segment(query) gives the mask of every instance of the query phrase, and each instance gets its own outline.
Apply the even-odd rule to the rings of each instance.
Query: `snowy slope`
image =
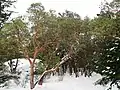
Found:
[[[106,90],[107,87],[103,87],[98,85],[99,86],[94,86],[94,79],[95,81],[97,77],[98,79],[98,75],[95,76],[91,78],[86,78],[82,76],[78,77],[80,78],[75,78],[68,75],[64,76],[64,77],[63,81],[58,81],[57,78],[59,77],[54,76],[50,78],[51,79],[47,81],[50,81],[45,83],[41,86],[37,85],[34,90]],[[15,86],[17,87],[13,86],[15,87],[11,87],[7,89],[8,88],[4,88],[0,89],[1,90],[19,90],[17,89],[22,90],[27,90],[30,88],[23,88],[19,87]],[[114,88],[113,90],[118,90]]]
[[[33,89],[36,90],[106,90],[107,88],[108,87],[98,86],[100,85],[95,86],[94,83],[94,82],[100,78],[100,75],[94,74],[93,77],[89,78],[82,76],[81,76],[77,78],[73,77],[75,76],[70,76],[67,74],[63,77],[63,81],[60,81],[59,78],[61,77],[55,76],[51,76],[51,78],[46,80],[43,84],[42,86],[38,85]],[[25,61],[22,59],[20,60],[23,64],[22,63],[19,67],[19,69],[22,69],[23,73],[21,77],[21,81],[24,81],[25,77],[24,77],[26,73],[23,71],[27,71],[29,68],[29,64],[25,59]],[[28,86],[24,88],[19,86],[11,85],[11,87],[7,88],[0,88],[0,90],[19,90],[17,89],[22,90],[30,90],[29,88],[29,84],[26,85]],[[113,88],[113,90],[117,90],[119,89]]]
[[[89,79],[91,78],[86,78],[82,76],[81,76],[78,78],[76,78],[72,76],[66,75],[63,80],[64,81],[54,81],[54,78],[56,78],[54,75],[49,83],[44,83],[43,87],[42,85],[41,88],[41,90],[104,90],[106,89],[101,86],[94,86],[94,81],[92,80],[96,77]],[[34,89],[37,90],[39,90],[40,88],[40,86],[38,86]]]

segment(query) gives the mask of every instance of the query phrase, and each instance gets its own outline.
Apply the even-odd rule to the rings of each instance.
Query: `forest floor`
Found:
[[[66,75],[62,77],[58,76],[52,76],[48,79],[46,79],[42,86],[38,85],[36,85],[36,87],[32,90],[107,90],[108,87],[106,86],[94,85],[95,81],[97,81],[101,76],[94,73],[92,77],[88,78],[90,77],[79,76],[81,77],[75,78],[74,74],[73,76],[71,76],[68,74],[66,74]],[[10,87],[5,88],[7,87],[3,88],[0,88],[0,90],[19,90],[17,89],[22,90],[30,90],[29,87],[29,83],[26,84],[24,88],[20,86],[18,86],[13,83],[12,83],[8,86]],[[23,65],[19,66],[19,69],[23,69],[23,73],[22,75],[21,78],[21,82],[24,82],[25,78],[25,74],[27,73],[24,73],[26,70],[26,69],[28,70],[29,69],[28,62],[25,63],[24,61]],[[114,87],[113,90],[118,90],[118,89]],[[24,85],[24,84],[25,83],[21,84]]]

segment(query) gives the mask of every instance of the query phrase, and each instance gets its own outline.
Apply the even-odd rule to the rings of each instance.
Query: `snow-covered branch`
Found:
[[[68,54],[64,56],[61,60],[61,62],[59,62],[59,63],[55,65],[56,66],[51,69],[47,70],[46,70],[43,72],[39,79],[34,85],[34,88],[38,82],[38,85],[42,80],[44,76],[48,73],[56,71],[60,66],[70,59],[70,54]]]

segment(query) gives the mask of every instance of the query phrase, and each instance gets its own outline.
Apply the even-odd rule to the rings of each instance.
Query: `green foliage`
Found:
[[[40,52],[39,52],[36,58],[40,60],[37,64],[36,71],[37,74],[42,73],[46,70],[50,69],[60,62],[63,57],[70,52],[72,52],[71,58],[61,66],[62,70],[62,73],[65,73],[67,69],[69,70],[70,74],[75,73],[76,77],[79,77],[78,72],[84,73],[85,76],[90,76],[91,75],[93,71],[102,75],[104,77],[96,82],[99,84],[107,85],[110,81],[112,87],[112,84],[116,84],[119,89],[119,85],[118,85],[120,77],[119,76],[119,67],[120,69],[119,61],[120,37],[120,16],[119,18],[120,13],[119,11],[115,12],[111,11],[116,8],[118,11],[119,5],[119,1],[114,0],[112,1],[114,2],[110,3],[104,2],[106,3],[101,6],[101,11],[99,15],[99,16],[91,20],[89,17],[86,17],[82,20],[78,14],[71,11],[66,10],[66,11],[57,15],[54,10],[50,10],[47,12],[44,7],[41,3],[35,3],[31,4],[31,5],[27,12],[28,12],[27,16],[30,26],[26,23],[20,17],[12,20],[10,23],[5,24],[0,33],[1,33],[0,44],[0,55],[2,55],[2,57],[0,57],[1,61],[6,61],[15,58],[19,58],[23,57],[23,53],[24,49],[26,49],[30,58],[33,58],[34,51],[36,47],[40,48],[41,46],[44,50]]]
[[[14,20],[9,23],[5,24],[3,28],[2,27],[1,31],[0,46],[1,44],[0,51],[0,58],[3,62],[14,59],[18,58],[23,57],[23,53],[21,43],[24,45],[24,43],[25,45],[27,41],[25,37],[26,37],[28,36],[26,31],[28,30],[26,30],[27,26],[26,28],[25,23],[23,23],[21,19],[18,18]]]
[[[119,38],[111,37],[104,37],[106,38],[102,41],[100,46],[101,50],[99,53],[99,57],[101,58],[95,60],[94,63],[95,68],[95,72],[96,72],[102,75],[103,77],[104,75],[104,77],[96,82],[96,83],[100,84],[105,85],[109,83],[112,83],[110,84],[112,88],[112,84],[116,84],[119,89],[119,83],[118,85],[119,81],[120,78],[119,77],[120,69],[119,71],[120,64],[119,66],[120,61],[119,58],[120,54],[119,50],[120,52],[120,40]]]
[[[12,5],[15,1],[16,0],[12,1],[14,0],[0,0],[0,29],[2,27],[6,20],[7,21],[8,20],[13,11],[8,10],[6,9],[12,6]]]
[[[8,83],[7,82],[12,79],[14,80],[18,80],[19,78],[19,76],[18,75],[14,75],[10,74],[9,69],[8,71],[8,66],[7,66],[3,63],[0,61],[0,88],[3,87],[8,86]]]
[[[119,33],[120,28],[120,24],[119,23],[120,19],[119,16],[120,12],[118,10],[119,7],[116,8],[116,4],[117,5],[119,6],[119,2],[116,2],[115,0],[111,3],[105,3],[105,4],[102,9],[99,17],[92,21],[91,25],[95,25],[91,27],[96,31],[95,36],[97,40],[95,40],[97,48],[98,48],[94,55],[96,56],[93,59],[93,64],[95,72],[96,72],[102,75],[103,77],[99,80],[96,83],[96,84],[105,85],[110,83],[110,87],[109,90],[112,89],[112,86],[115,85],[119,88],[120,88],[119,83],[120,78],[119,77],[119,59],[119,54],[120,45],[119,47],[120,41],[119,36],[120,38],[120,31]],[[117,11],[114,11],[115,10]]]
[[[91,60],[93,52],[93,46],[91,49],[90,46],[93,45],[90,32],[91,29],[89,29],[90,20],[87,16],[84,20],[81,20],[80,16],[77,14],[73,12],[67,10],[63,13],[59,13],[59,16],[56,15],[54,10],[51,10],[48,12],[47,13],[41,3],[35,3],[37,4],[32,4],[31,6],[28,10],[28,16],[33,26],[32,27],[32,32],[33,34],[36,30],[37,32],[37,38],[35,42],[31,44],[33,44],[33,46],[40,46],[45,45],[44,47],[45,49],[44,54],[43,52],[41,57],[41,52],[38,57],[36,57],[43,61],[40,61],[40,63],[44,63],[43,64],[43,66],[41,64],[38,64],[41,66],[37,67],[43,71],[43,68],[41,68],[44,66],[45,68],[49,69],[53,67],[62,60],[60,59],[62,58],[72,50],[73,54],[70,61],[66,63],[61,67],[67,67],[65,68],[66,70],[68,66],[72,71],[72,68],[74,68],[74,73],[76,73],[79,71],[75,69],[81,68],[85,68],[87,69],[86,65],[88,64],[90,58]],[[85,54],[81,55],[79,54],[83,53]],[[89,52],[89,54],[87,53],[86,55],[86,52]],[[64,74],[66,72],[65,70]],[[75,64],[78,63],[77,65]],[[41,70],[40,71],[41,73]]]

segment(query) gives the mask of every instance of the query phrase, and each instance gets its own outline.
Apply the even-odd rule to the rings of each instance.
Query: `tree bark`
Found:
[[[18,57],[17,60],[15,64],[15,67],[13,69],[13,73],[17,73],[16,72],[18,64]]]
[[[44,77],[47,73],[53,72],[57,70],[57,68],[58,70],[60,66],[70,59],[70,55],[72,54],[69,54],[65,55],[62,59],[62,61],[57,64],[56,65],[56,66],[51,69],[47,70],[44,71],[40,77],[40,79],[35,83],[33,87],[36,87],[34,86],[38,83],[40,85],[41,85]]]
[[[30,64],[30,88],[33,89],[34,87],[34,63]]]

